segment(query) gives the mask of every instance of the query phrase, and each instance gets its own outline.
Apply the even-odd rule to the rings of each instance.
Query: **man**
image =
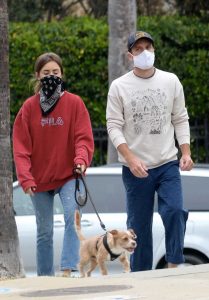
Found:
[[[182,189],[179,168],[183,171],[191,170],[193,166],[190,150],[190,132],[182,85],[176,75],[154,68],[154,62],[155,56],[153,39],[149,33],[139,31],[130,35],[128,41],[128,58],[133,61],[133,70],[113,81],[109,90],[107,108],[107,127],[110,138],[118,152],[119,160],[123,165],[122,178],[126,190],[127,206],[127,227],[133,229],[138,237],[137,248],[131,258],[131,271],[151,270],[153,257],[152,230],[154,199],[155,191],[158,195],[158,209],[165,227],[166,259],[169,268],[184,262],[183,249],[185,231],[188,212],[183,209]],[[180,161],[177,160],[177,149],[175,145],[175,136],[180,147],[181,153]]]

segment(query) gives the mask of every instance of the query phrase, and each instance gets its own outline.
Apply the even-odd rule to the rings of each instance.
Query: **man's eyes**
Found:
[[[139,53],[143,52],[144,49],[135,49],[136,54],[137,53]]]

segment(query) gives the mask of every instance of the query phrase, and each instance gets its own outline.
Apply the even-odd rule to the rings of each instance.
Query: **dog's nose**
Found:
[[[136,246],[136,242],[134,240],[132,243],[132,246]]]

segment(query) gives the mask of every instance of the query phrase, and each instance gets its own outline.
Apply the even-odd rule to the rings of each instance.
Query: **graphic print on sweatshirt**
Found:
[[[64,125],[64,121],[63,121],[62,117],[56,117],[58,118],[50,117],[44,117],[46,118],[41,118],[41,125],[42,127],[47,126],[62,126]]]
[[[132,120],[135,133],[139,135],[141,134],[145,135],[152,134],[159,134],[167,132],[166,123],[166,115],[168,107],[168,101],[165,93],[159,89],[154,90],[150,89],[147,89],[143,91],[137,91],[133,92],[130,96],[131,101],[127,105],[128,113]]]

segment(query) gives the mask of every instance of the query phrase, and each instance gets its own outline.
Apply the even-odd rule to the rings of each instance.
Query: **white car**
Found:
[[[199,167],[195,167],[191,172],[181,172],[185,207],[190,211],[186,229],[184,253],[187,265],[209,263],[209,237],[208,233],[209,225],[209,165]],[[92,199],[101,220],[104,224],[107,230],[114,229],[126,229],[125,194],[121,176],[122,170],[120,165],[100,167],[92,167],[87,170],[85,180]],[[30,197],[23,192],[17,181],[13,183],[13,197],[16,222],[19,236],[21,255],[26,273],[36,273],[36,226],[34,213]],[[153,225],[153,250],[154,256],[153,265],[153,269],[163,268],[166,267],[165,256],[165,243],[164,228],[160,217],[157,211],[157,200],[156,202]],[[54,261],[56,271],[59,271],[60,258],[62,245],[64,226],[64,222],[62,212],[62,207],[58,196],[56,196],[54,210]],[[104,230],[101,228],[99,220],[89,199],[86,206],[82,210],[82,229],[85,237],[104,234]],[[109,273],[115,273],[122,272],[122,268],[117,260],[108,264]]]

